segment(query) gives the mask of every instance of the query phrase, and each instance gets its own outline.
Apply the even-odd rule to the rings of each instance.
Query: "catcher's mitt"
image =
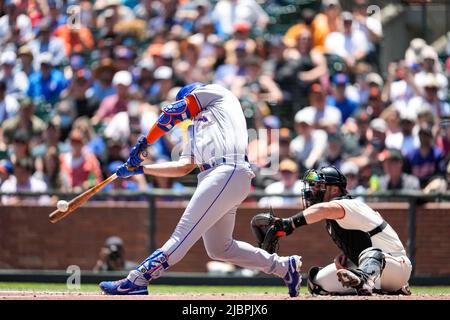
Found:
[[[251,222],[252,232],[258,241],[258,246],[263,249],[272,254],[278,251],[279,245],[279,238],[290,234],[293,230],[290,219],[281,219],[274,216],[272,212],[266,213],[261,213],[254,216]]]

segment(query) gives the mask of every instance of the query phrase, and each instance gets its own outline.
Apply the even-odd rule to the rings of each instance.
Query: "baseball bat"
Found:
[[[68,208],[65,212],[58,209],[53,212],[49,215],[49,218],[52,223],[55,223],[59,221],[74,212],[78,208],[86,202],[104,187],[108,184],[115,180],[117,177],[116,173],[113,174],[106,179],[89,189],[84,192],[73,199],[68,203]]]

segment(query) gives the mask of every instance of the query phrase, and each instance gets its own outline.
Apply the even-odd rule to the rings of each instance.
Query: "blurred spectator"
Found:
[[[63,13],[64,11],[63,4],[63,0],[47,0],[48,7],[49,11],[49,24],[51,27],[51,31],[52,33],[56,31],[59,26],[67,24],[68,26],[71,21],[67,21],[67,16]],[[75,26],[70,25],[70,27],[75,28],[77,27]]]
[[[122,190],[129,190],[140,191],[138,190],[144,191],[147,189],[145,177],[140,176],[140,177],[134,176],[127,179],[116,179],[111,183],[104,187],[103,191]],[[113,174],[117,171],[118,167],[122,165],[124,161],[114,161],[107,164],[106,171],[107,177]],[[121,197],[116,195],[114,196],[110,196],[104,200],[121,201],[131,201],[146,200],[139,196],[133,197]]]
[[[10,150],[10,160],[14,163],[19,159],[32,156],[31,155],[30,150],[30,138],[29,134],[26,129],[22,128],[21,128],[16,131],[15,131],[13,139],[12,147]]]
[[[43,133],[43,142],[35,147],[31,150],[33,158],[43,158],[50,148],[55,148],[58,153],[63,153],[69,151],[69,146],[65,142],[61,141],[62,137],[60,124],[58,118],[53,118],[47,125],[46,129]]]
[[[98,135],[95,131],[90,118],[83,116],[85,117],[79,117],[73,122],[72,130],[80,130],[82,134],[85,139],[85,148],[88,152],[92,152],[101,161],[103,161],[105,157],[106,144],[103,138]]]
[[[62,98],[68,98],[72,100],[75,108],[76,116],[77,117],[85,116],[90,117],[94,114],[96,106],[89,100],[87,95],[88,91],[91,86],[91,73],[86,69],[80,69],[75,71],[71,82],[67,89],[61,94]]]
[[[147,22],[146,35],[148,38],[152,38],[155,34],[162,31],[164,27],[164,18],[162,13],[164,10],[164,6],[162,1],[148,0],[142,0],[134,7],[133,11],[136,17],[137,18],[143,20]]]
[[[47,186],[44,181],[38,179],[33,176],[34,166],[33,161],[29,156],[15,160],[13,168],[13,175],[10,175],[8,179],[2,183],[0,190],[5,193],[14,193],[27,191],[34,192],[47,192]],[[25,197],[14,195],[6,196],[2,196],[2,205],[29,204],[37,204],[44,205],[49,203],[50,199],[48,196],[32,197]]]
[[[34,57],[39,57],[41,53],[50,52],[52,59],[52,66],[60,66],[64,63],[67,58],[64,49],[64,45],[61,39],[56,37],[51,34],[51,27],[49,21],[43,21],[38,28],[36,37],[34,40],[30,41],[28,45]],[[40,65],[35,65],[35,69],[39,69]]]
[[[283,38],[284,44],[288,47],[294,47],[297,45],[297,41],[298,37],[303,30],[309,30],[312,36],[312,47],[316,47],[321,45],[319,36],[321,32],[316,32],[316,29],[314,28],[313,21],[315,16],[315,12],[310,8],[306,8],[301,12],[302,16],[302,22],[293,25],[288,29]],[[317,48],[322,51],[323,51],[323,48]]]
[[[378,160],[382,162],[383,170],[385,174],[379,178],[379,191],[398,190],[419,190],[421,189],[419,180],[416,176],[404,173],[403,170],[403,157],[400,150],[396,149],[386,149],[379,155]]]
[[[7,50],[2,52],[0,58],[1,71],[0,72],[0,80],[5,82],[7,87],[7,93],[15,95],[17,97],[22,95],[26,92],[28,85],[28,80],[27,76],[24,72],[19,70],[15,68],[17,61],[17,57],[14,51]]]
[[[364,148],[363,155],[371,159],[377,159],[378,155],[385,150],[386,146],[385,145],[387,127],[386,122],[380,118],[376,118],[370,121],[369,130],[366,132],[367,144]]]
[[[380,17],[375,17],[376,13],[371,16],[367,16],[370,12],[368,5],[368,0],[354,0],[354,5],[352,9],[354,20],[354,29],[362,31],[365,35],[368,41],[368,50],[367,61],[373,65],[378,66],[378,47],[381,40],[383,36],[382,25],[380,21]]]
[[[442,152],[438,147],[434,145],[432,128],[430,126],[422,125],[419,130],[420,147],[416,148],[406,155],[406,159],[407,159],[411,168],[412,174],[420,179],[420,183],[422,188],[428,183],[431,177],[444,174],[445,170],[445,164],[443,160],[444,156]]]
[[[314,83],[311,87],[311,90],[309,94],[309,98],[310,106],[307,107],[301,110],[305,116],[309,112],[308,118],[313,118],[313,123],[314,127],[323,129],[332,126],[339,126],[342,122],[342,117],[341,112],[337,107],[331,106],[326,103],[326,96],[324,88],[318,83]]]
[[[195,22],[197,32],[188,38],[188,43],[190,43],[197,47],[200,62],[199,60],[200,65],[207,66],[212,66],[216,59],[216,45],[222,41],[215,32],[214,22],[211,18],[207,16],[203,16]]]
[[[423,48],[428,45],[424,42],[426,41],[420,38],[415,38],[410,41],[410,42],[409,46],[406,51],[405,54],[405,60],[406,66],[411,68],[415,66],[420,64],[422,57],[421,53]]]
[[[17,52],[17,56],[19,60],[19,70],[23,71],[26,75],[28,77],[36,71],[36,68],[33,63],[34,61],[34,57],[32,52],[29,46],[28,45],[24,45],[19,48]]]
[[[343,162],[341,166],[340,165],[340,170],[345,176],[347,180],[347,187],[346,189],[348,190],[350,194],[355,193],[359,193],[364,192],[366,191],[364,187],[360,184],[358,177],[359,173],[359,169],[357,164],[350,160],[346,160],[348,161]],[[362,199],[362,197],[358,197],[358,199]]]
[[[156,104],[160,104],[169,101],[168,96],[170,91],[173,87],[174,83],[174,73],[172,68],[167,66],[161,66],[156,68],[153,75],[155,82],[152,87],[151,90],[150,102]]]
[[[328,35],[325,42],[325,46],[326,52],[338,55],[345,60],[347,66],[352,70],[356,63],[357,62],[365,59],[368,53],[370,44],[364,33],[357,29],[352,28],[354,19],[352,14],[350,12],[344,11],[341,16],[343,21],[343,32],[333,32]]]
[[[116,73],[116,68],[113,60],[109,58],[105,58],[93,65],[93,70],[92,72],[95,80],[91,88],[87,91],[86,95],[93,105],[99,105],[107,97],[115,94],[116,90],[112,83],[113,78]]]
[[[43,131],[45,130],[46,126],[44,122],[34,114],[34,106],[31,100],[26,98],[19,101],[19,108],[18,112],[16,116],[7,120],[3,122],[2,126],[4,142],[11,143],[13,139],[15,132],[21,128],[27,130],[28,136],[33,140],[37,140],[39,141]]]
[[[383,110],[384,111],[380,114],[380,118],[384,120],[386,122],[387,128],[386,134],[386,138],[388,138],[392,135],[396,136],[400,134],[400,112],[392,105],[390,105],[390,106]]]
[[[301,165],[301,170],[303,173],[304,169],[311,169],[316,162],[324,155],[326,147],[327,138],[327,134],[324,130],[318,129],[314,129],[314,114],[305,109],[298,112],[295,116],[295,129],[297,136],[292,141],[290,145],[290,149],[298,164]]]
[[[0,126],[2,125],[4,121],[15,116],[19,108],[19,106],[18,102],[12,95],[8,94],[7,93],[7,86],[5,81],[0,81]]]
[[[234,32],[231,39],[227,40],[224,44],[224,46],[226,53],[226,63],[231,64],[236,64],[238,58],[236,54],[236,49],[238,45],[245,46],[246,52],[250,55],[254,55],[256,47],[256,43],[254,39],[250,38],[250,32],[251,26],[248,22],[242,21],[240,22],[236,22],[234,26]]]
[[[80,53],[87,52],[94,48],[94,41],[93,36],[89,28],[81,25],[75,28],[70,24],[61,24],[54,32],[54,36],[61,38],[64,44],[65,55],[70,56],[74,53]]]
[[[314,18],[312,24],[313,35],[313,39],[314,47],[323,52],[325,52],[325,44],[327,36],[331,33],[341,30],[342,26],[341,13],[341,8],[339,0],[322,0],[323,13],[318,13]]]
[[[42,158],[42,171],[37,171],[34,176],[44,181],[47,185],[50,190],[56,190],[62,192],[66,192],[70,191],[71,187],[67,182],[69,181],[63,179],[63,174],[62,176],[59,158],[59,152],[57,148],[51,145],[46,151],[46,152]],[[58,199],[54,198],[55,203]]]
[[[86,138],[79,129],[75,129],[70,132],[69,138],[71,146],[71,151],[60,155],[60,165],[63,178],[75,192],[90,188],[102,180],[102,176],[100,166],[98,161],[94,154],[88,151],[83,148],[86,142]]]
[[[385,103],[382,98],[382,94],[381,90],[377,87],[371,87],[370,89],[366,107],[365,108],[371,119],[374,119],[380,117],[385,107]]]
[[[219,0],[215,6],[212,13],[212,17],[218,24],[218,33],[225,38],[229,36],[233,33],[235,23],[243,21],[254,27],[257,30],[264,31],[269,21],[269,17],[266,13],[255,0],[237,0],[233,1],[223,0]]]
[[[339,169],[340,168],[345,156],[343,148],[343,139],[340,133],[336,132],[337,133],[328,133],[327,142],[326,148],[324,153],[324,157],[320,158],[314,165],[314,168],[319,169],[326,166],[334,166]]]
[[[425,46],[421,51],[420,59],[421,67],[421,71],[416,74],[414,78],[416,85],[420,87],[424,82],[429,81],[426,79],[430,74],[434,75],[437,86],[439,90],[438,93],[439,99],[442,100],[447,98],[448,86],[448,81],[445,75],[441,73],[441,69],[439,63],[438,55],[434,49],[430,46]]]
[[[445,163],[450,163],[450,118],[446,118],[441,121],[438,134],[436,141],[436,146],[442,150],[444,155],[445,155]]]
[[[406,64],[405,60],[402,60],[397,63],[395,62],[391,62],[388,67],[388,74],[386,84],[383,91],[383,95],[385,100],[390,100],[395,107],[401,112],[406,111],[409,101],[415,96],[420,95],[420,86],[417,86],[414,79],[414,76],[410,67]]]
[[[388,148],[401,150],[402,155],[404,156],[409,153],[414,149],[416,149],[419,145],[419,140],[417,135],[413,131],[417,118],[414,111],[409,110],[405,110],[400,116],[400,132],[393,134],[387,136],[385,141],[387,149]]]
[[[218,67],[214,76],[213,82],[219,84],[228,88],[230,88],[238,76],[245,74],[245,66],[244,61],[245,63],[247,56],[248,58],[248,53],[246,45],[243,41],[242,43],[237,44],[235,49],[236,57],[236,64],[232,64],[228,63],[222,65]]]
[[[292,193],[300,195],[304,186],[303,182],[298,179],[299,172],[298,167],[295,161],[290,159],[285,159],[280,162],[279,169],[279,173],[281,177],[281,181],[275,182],[269,185],[265,188],[265,192],[269,194]],[[258,202],[258,206],[263,207],[273,207],[292,206],[296,206],[300,204],[300,197],[269,196],[261,198]]]
[[[183,78],[186,83],[198,82],[202,82],[207,81],[211,71],[210,66],[207,66],[206,61],[200,59],[200,53],[201,47],[191,42],[187,42],[186,46],[181,55],[181,59],[174,64],[175,71],[179,76]]]
[[[27,95],[32,98],[34,102],[38,105],[42,103],[48,103],[53,104],[58,101],[63,90],[66,88],[67,84],[66,80],[62,72],[53,66],[53,58],[50,52],[43,52],[38,57],[38,63],[40,66],[40,70],[30,75],[29,84],[27,92]]]
[[[125,259],[125,255],[124,242],[120,237],[112,236],[107,238],[104,245],[100,250],[98,259],[96,264],[92,270],[97,272],[102,271],[122,271],[132,269],[136,267],[137,263],[129,261]]]
[[[282,101],[282,93],[277,85],[270,76],[266,74],[262,74],[261,69],[262,61],[255,56],[250,56],[244,62],[246,69],[245,74],[237,78],[231,89],[232,89],[233,93],[242,100],[243,99],[250,101],[255,105],[259,105],[265,102],[275,105]]]
[[[19,45],[28,41],[33,37],[31,20],[18,6],[20,2],[19,0],[8,0],[4,2],[5,4],[5,8],[6,14],[0,17],[0,47],[7,43]]]
[[[331,89],[332,95],[327,97],[327,104],[335,107],[339,109],[342,115],[342,121],[345,122],[358,108],[358,104],[350,99],[346,95],[346,90],[348,82],[348,78],[346,74],[342,73],[337,73],[332,78],[332,87]]]
[[[440,87],[439,81],[434,74],[429,73],[421,80],[420,84],[423,89],[423,94],[411,99],[408,104],[408,109],[413,110],[418,113],[420,109],[424,108],[428,108],[432,112],[434,117],[438,119],[450,116],[450,105],[446,102],[440,99],[438,95],[438,91]]]
[[[99,108],[92,119],[92,123],[95,125],[102,123],[103,124],[108,124],[112,117],[116,114],[127,110],[127,105],[129,101],[129,89],[132,83],[132,75],[127,71],[118,71],[114,76],[112,83],[116,90],[116,94],[105,97],[101,103]]]

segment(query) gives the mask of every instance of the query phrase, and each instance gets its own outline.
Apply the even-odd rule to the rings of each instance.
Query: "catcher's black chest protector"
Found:
[[[338,223],[334,220],[326,219],[326,228],[328,233],[332,239],[335,243],[350,260],[356,265],[358,265],[359,256],[362,251],[372,246],[371,237],[380,232],[388,225],[385,220],[381,225],[370,231],[366,232],[359,230],[350,230],[340,227]],[[349,197],[338,198],[338,199],[349,198]]]

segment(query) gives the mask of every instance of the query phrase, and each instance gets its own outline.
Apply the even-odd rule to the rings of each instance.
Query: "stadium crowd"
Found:
[[[302,17],[281,36],[267,31],[271,18],[256,0],[98,0],[5,0],[0,3],[0,188],[1,192],[61,190],[78,192],[94,185],[113,172],[128,156],[130,148],[141,134],[145,134],[157,119],[161,107],[174,100],[178,89],[187,83],[197,81],[220,84],[230,89],[241,101],[248,126],[260,133],[249,142],[249,160],[258,167],[254,187],[272,193],[291,192],[300,193],[303,184],[299,180],[306,169],[333,164],[346,174],[350,191],[405,190],[446,191],[450,175],[450,110],[448,88],[450,60],[441,61],[437,52],[422,39],[413,39],[402,60],[390,62],[387,72],[382,72],[378,61],[383,35],[382,25],[376,17],[368,15],[367,0],[355,0],[351,11],[344,11],[338,0],[323,0],[318,11],[308,8],[302,11]],[[182,123],[151,146],[150,162],[166,161],[179,151],[188,123]],[[110,185],[108,189],[147,190],[155,187],[182,190],[184,181],[137,176]],[[295,198],[266,197],[260,200],[262,206],[295,204]],[[13,196],[2,196],[2,204],[11,204],[28,200]],[[270,175],[264,169],[273,167],[273,154],[279,162],[278,172]],[[53,200],[49,197],[40,197],[41,204]]]

